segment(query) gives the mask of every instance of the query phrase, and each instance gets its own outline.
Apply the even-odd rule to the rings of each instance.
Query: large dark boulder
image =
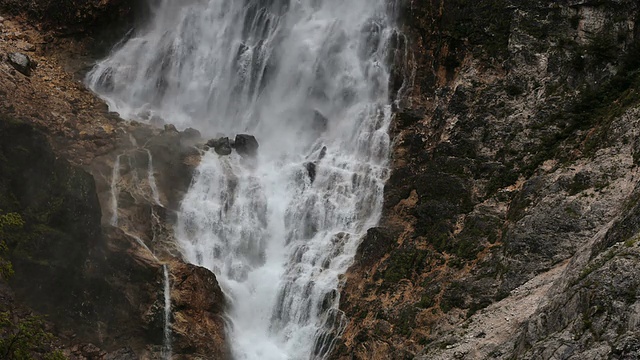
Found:
[[[251,135],[245,134],[238,134],[235,139],[234,146],[237,152],[242,156],[248,156],[252,157],[256,155],[259,145],[255,137]]]
[[[308,162],[304,164],[304,166],[306,170],[311,182],[313,183],[315,180],[317,172],[317,167],[316,163],[310,162]]]

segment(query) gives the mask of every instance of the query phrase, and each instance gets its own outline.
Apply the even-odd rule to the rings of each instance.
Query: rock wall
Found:
[[[163,265],[168,265],[171,288],[171,334],[174,359],[210,358],[224,359],[229,357],[222,314],[225,301],[214,275],[207,270],[182,263],[173,241],[172,224],[180,199],[190,184],[192,172],[199,160],[200,151],[193,146],[202,141],[196,132],[180,133],[170,126],[160,129],[124,122],[78,82],[78,75],[93,61],[96,33],[84,27],[112,23],[109,17],[96,22],[89,17],[101,17],[100,12],[86,14],[84,6],[98,7],[106,12],[109,5],[130,6],[122,2],[89,2],[23,2],[11,12],[0,12],[0,212],[19,212],[26,221],[25,229],[11,239],[10,248],[16,274],[7,288],[0,280],[0,311],[24,304],[29,305],[21,313],[35,312],[48,317],[48,330],[56,335],[55,346],[71,359],[152,359],[161,357],[164,340],[164,286]],[[67,30],[53,26],[54,18],[42,19],[24,12],[44,4],[79,10],[74,16],[88,16],[85,20],[71,19],[70,26],[77,26],[71,39]],[[111,227],[110,220],[113,214],[111,198],[112,169],[117,156],[122,159],[121,176],[118,183],[119,227]],[[4,55],[16,52],[27,54],[34,65],[28,74],[20,73]],[[153,160],[153,172],[159,202],[151,192],[149,154]],[[115,37],[119,30],[112,28],[110,34]]]
[[[603,281],[608,276],[627,278],[633,289],[635,245],[607,250],[611,245],[632,239],[637,231],[626,226],[624,236],[606,242],[601,239],[637,204],[638,164],[639,76],[640,20],[636,1],[444,1],[403,2],[399,13],[404,35],[397,43],[396,55],[406,46],[409,56],[395,56],[392,86],[402,92],[394,121],[393,173],[387,184],[383,220],[379,228],[372,229],[363,240],[355,263],[346,276],[340,305],[351,320],[332,357],[336,359],[475,359],[494,358],[579,359],[632,354],[634,335],[635,289],[625,297],[626,305],[619,307],[614,300],[622,286]],[[594,297],[580,274],[595,267],[601,271],[589,272],[605,285]],[[627,326],[613,325],[612,314],[626,322]],[[594,316],[594,306],[610,303]],[[579,328],[584,319],[597,326]],[[579,278],[577,283],[566,282],[568,278]],[[403,90],[403,79],[412,85]],[[573,331],[565,328],[566,324],[575,324]],[[568,302],[573,310],[565,312]]]
[[[86,343],[92,343],[98,359],[111,354],[129,354],[130,358],[154,358],[161,352],[164,341],[164,281],[162,265],[146,246],[136,240],[135,233],[126,233],[120,229],[101,225],[102,214],[94,179],[90,174],[55,155],[44,135],[28,124],[2,116],[0,120],[0,205],[1,213],[12,212],[19,213],[25,222],[25,228],[13,232],[6,238],[15,272],[9,284],[17,300],[46,315],[64,345],[80,344],[80,348],[67,348],[67,355],[82,354]],[[222,360],[227,356],[221,315],[224,307],[224,298],[215,278],[208,270],[185,264],[177,258],[169,261],[171,287],[173,348],[175,359],[212,356]]]

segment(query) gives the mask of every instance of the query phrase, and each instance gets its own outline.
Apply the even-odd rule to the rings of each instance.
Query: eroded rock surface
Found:
[[[616,306],[616,284],[603,282],[604,289],[594,295],[599,305],[611,301],[601,317],[593,309],[587,288],[581,291],[564,280],[577,277],[596,260],[578,261],[586,250],[594,259],[610,245],[598,245],[612,224],[623,219],[637,202],[638,167],[637,154],[639,110],[638,85],[639,14],[637,2],[545,1],[457,1],[404,2],[399,15],[405,35],[394,39],[392,86],[399,101],[393,124],[394,142],[393,171],[385,189],[385,208],[381,227],[366,234],[341,296],[341,307],[351,320],[332,357],[338,359],[440,359],[530,358],[543,359],[622,358],[632,353],[635,328],[595,319],[634,319],[635,295],[626,296],[629,305]],[[637,275],[631,255],[623,268],[602,266],[601,280],[609,276],[624,279]],[[623,242],[636,235],[635,229],[619,239]],[[598,324],[579,328],[585,318]]]

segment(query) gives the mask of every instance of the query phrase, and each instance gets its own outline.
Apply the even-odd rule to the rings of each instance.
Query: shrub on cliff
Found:
[[[29,315],[23,319],[15,320],[10,312],[0,312],[0,358],[10,360],[28,360],[35,359],[34,353],[41,355],[37,357],[46,360],[63,360],[67,358],[58,350],[43,353],[41,349],[52,341],[52,335],[45,330],[43,321],[39,316]]]
[[[6,242],[7,233],[16,229],[20,229],[24,226],[24,222],[21,216],[15,213],[0,214],[0,279],[5,280],[13,274],[13,269],[11,263],[7,258],[8,252],[8,248]]]

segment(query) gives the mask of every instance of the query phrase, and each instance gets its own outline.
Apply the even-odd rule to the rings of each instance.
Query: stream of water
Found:
[[[389,101],[388,43],[394,32],[384,0],[222,0],[178,1],[164,0],[157,2],[151,22],[118,47],[89,74],[86,82],[125,118],[154,122],[169,121],[181,128],[192,126],[209,135],[247,133],[255,135],[260,144],[257,157],[219,156],[212,151],[204,154],[191,186],[183,200],[175,232],[185,260],[212,269],[229,300],[228,336],[235,360],[294,360],[326,358],[348,321],[338,308],[340,279],[351,264],[362,235],[380,219],[384,183],[388,175],[390,106]]]

